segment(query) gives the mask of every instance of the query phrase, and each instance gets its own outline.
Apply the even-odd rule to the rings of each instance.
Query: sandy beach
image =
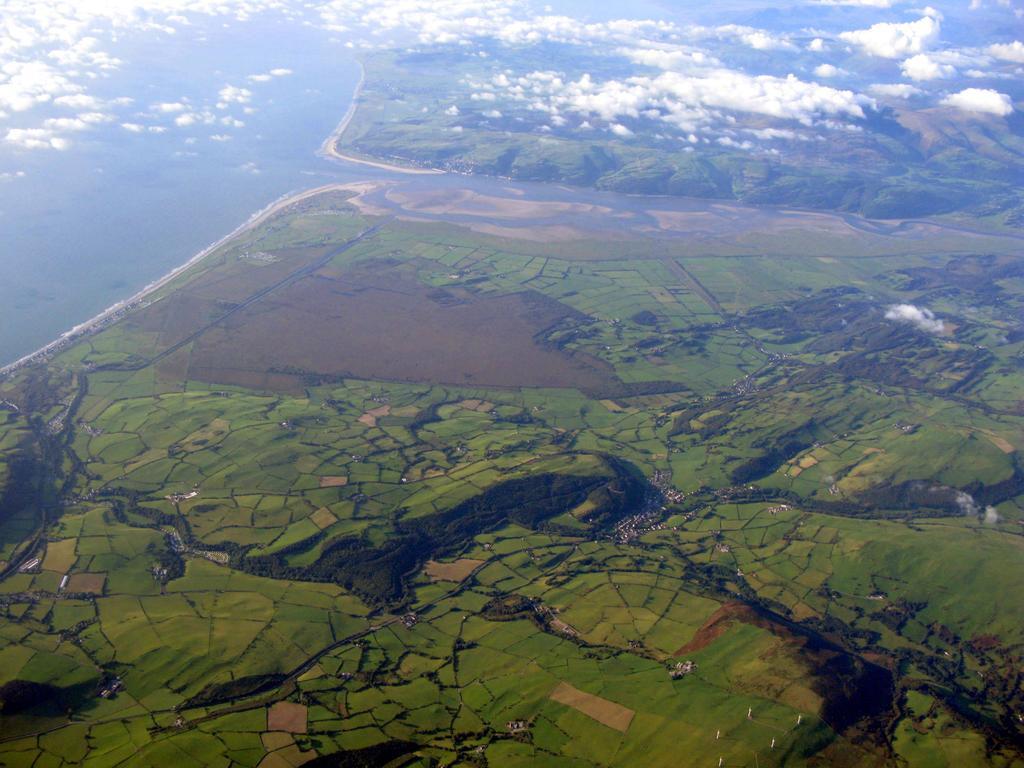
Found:
[[[339,161],[367,166],[397,173],[417,175],[433,175],[445,173],[439,169],[417,168],[395,165],[342,153],[337,150],[337,142],[344,133],[357,111],[359,98],[365,81],[365,69],[360,62],[360,79],[354,91],[347,111],[333,132],[325,139],[318,152],[320,156]]]

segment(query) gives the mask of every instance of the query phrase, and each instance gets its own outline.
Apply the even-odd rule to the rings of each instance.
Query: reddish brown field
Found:
[[[291,733],[305,733],[307,729],[307,707],[301,704],[285,701],[278,701],[269,708],[267,718],[267,726],[269,731],[283,731]]]
[[[207,382],[257,386],[267,382],[267,373],[307,372],[326,375],[401,381],[424,381],[462,385],[578,387],[590,391],[605,388],[616,381],[611,368],[595,360],[573,357],[542,345],[534,337],[573,310],[533,292],[481,298],[465,290],[441,291],[426,287],[400,270],[381,270],[375,275],[350,275],[337,278],[311,277],[282,288],[207,331],[194,344],[189,376]]]
[[[369,410],[358,418],[359,422],[371,427],[376,427],[378,418],[389,415],[391,411],[390,405],[383,405]]]
[[[102,594],[106,578],[106,573],[77,573],[70,576],[65,591],[69,593],[83,593]]]
[[[479,566],[486,561],[467,558],[461,558],[451,562],[427,561],[424,570],[426,575],[434,581],[442,581],[461,582],[466,578]]]
[[[331,250],[330,246],[285,249],[272,252],[281,259],[274,263],[257,266],[245,263],[226,263],[196,278],[193,283],[130,315],[125,321],[127,329],[156,335],[154,348],[139,350],[146,355],[158,353],[193,334],[257,292],[285,278],[295,271],[316,261]]]
[[[549,696],[553,700],[575,709],[585,715],[610,728],[624,733],[629,727],[635,714],[633,710],[598,696],[577,689],[573,686],[563,681],[558,684]]]

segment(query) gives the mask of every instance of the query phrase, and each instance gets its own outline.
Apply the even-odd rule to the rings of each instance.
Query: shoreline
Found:
[[[0,381],[24,367],[55,354],[84,336],[97,331],[134,309],[143,301],[232,239],[264,222],[268,218],[289,205],[319,194],[344,187],[344,183],[332,183],[305,190],[288,192],[254,213],[244,222],[227,234],[198,252],[186,261],[145,286],[129,297],[116,302],[89,319],[74,326],[40,348],[0,367]],[[409,168],[346,155],[337,151],[334,145],[347,128],[358,108],[358,100],[365,81],[365,68],[361,62],[357,62],[360,69],[360,77],[344,115],[339,123],[321,145],[316,154],[327,159],[368,166],[391,172],[416,175],[433,175],[444,174],[443,170]]]
[[[394,165],[381,161],[345,154],[337,150],[336,144],[348,127],[358,108],[358,101],[365,82],[365,68],[361,62],[357,62],[360,69],[360,78],[352,95],[348,109],[342,119],[332,132],[321,145],[317,153],[321,157],[342,162],[362,165],[396,173],[415,175],[436,175],[446,173],[442,170],[431,168],[417,168]]]
[[[92,332],[98,331],[136,307],[148,297],[162,288],[207,257],[219,248],[245,232],[258,226],[282,210],[295,203],[323,193],[345,187],[343,183],[332,183],[305,190],[288,192],[254,213],[244,222],[227,234],[198,252],[186,261],[145,286],[129,297],[116,302],[89,319],[60,334],[57,338],[34,351],[0,368],[0,379],[5,378],[18,370],[60,350]]]

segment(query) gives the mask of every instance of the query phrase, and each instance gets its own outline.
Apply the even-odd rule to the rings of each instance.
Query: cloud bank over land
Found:
[[[239,76],[206,104],[189,105],[177,111],[130,112],[127,104],[106,102],[94,95],[96,83],[131,65],[110,52],[118,40],[130,35],[149,35],[159,39],[186,32],[203,18],[241,25],[259,16],[275,15],[282,24],[313,25],[360,48],[454,47],[486,55],[487,46],[577,45],[586,57],[607,57],[632,66],[633,72],[608,74],[603,67],[589,75],[539,72],[507,73],[528,80],[506,94],[517,102],[530,92],[539,111],[599,117],[617,126],[616,135],[629,137],[623,119],[651,118],[689,132],[719,125],[718,139],[736,114],[790,121],[827,130],[862,119],[878,107],[874,97],[923,101],[980,116],[1008,116],[1013,110],[1012,89],[968,88],[955,77],[1021,79],[1024,45],[1020,40],[994,40],[983,48],[958,48],[943,43],[944,14],[931,8],[914,9],[889,0],[804,0],[824,12],[836,5],[837,19],[882,17],[859,28],[767,29],[738,23],[698,24],[679,18],[614,18],[597,21],[576,18],[521,0],[237,0],[84,0],[74,3],[7,0],[0,23],[0,132],[9,147],[21,149],[68,149],[79,130],[73,123],[44,125],[43,121],[98,112],[135,134],[211,124],[210,111],[238,111],[224,127],[237,127],[255,107],[256,87],[292,73],[282,66]],[[893,81],[874,85],[862,73],[864,59],[876,59],[871,78]],[[500,91],[481,91],[480,101],[494,100]]]
[[[711,69],[695,75],[667,72],[654,77],[641,76],[620,80],[597,81],[588,75],[567,82],[559,73],[540,71],[513,78],[501,75],[491,85],[508,98],[529,104],[530,108],[556,115],[571,113],[612,122],[625,118],[638,119],[642,117],[663,121],[685,130],[695,130],[710,123],[725,121],[727,112],[748,113],[799,122],[808,126],[823,117],[863,118],[865,108],[874,107],[874,99],[856,93],[801,80],[796,77],[754,76],[728,69]]]

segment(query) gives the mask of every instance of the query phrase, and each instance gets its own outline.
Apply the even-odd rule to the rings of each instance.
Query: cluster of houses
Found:
[[[238,258],[242,260],[249,260],[264,263],[273,263],[280,260],[280,257],[263,251],[246,252],[241,253]]]
[[[613,538],[620,543],[625,543],[645,533],[666,529],[661,520],[667,508],[662,502],[681,503],[687,495],[670,485],[670,473],[657,469],[650,480],[650,485],[657,491],[648,495],[644,507],[639,513],[623,519],[616,526]]]
[[[652,486],[658,489],[667,502],[675,504],[680,503],[686,498],[687,494],[675,488],[670,485],[671,477],[670,473],[663,470],[656,470],[650,481]]]
[[[178,493],[165,496],[165,498],[175,504],[192,499],[199,495],[199,490],[194,487],[191,491],[184,493]]]
[[[115,677],[112,681],[105,685],[99,692],[99,697],[105,699],[113,698],[115,695],[125,687],[122,681],[119,677]]]
[[[177,529],[166,525],[162,530],[172,551],[177,554],[187,554],[203,558],[220,565],[227,565],[231,559],[228,553],[215,550],[201,550],[186,545]],[[161,570],[166,576],[166,571],[155,564],[151,570],[155,578],[161,580]]]
[[[615,539],[620,543],[625,543],[646,533],[665,529],[664,524],[660,522],[660,514],[648,511],[640,514],[631,516],[619,522],[615,530]]]

